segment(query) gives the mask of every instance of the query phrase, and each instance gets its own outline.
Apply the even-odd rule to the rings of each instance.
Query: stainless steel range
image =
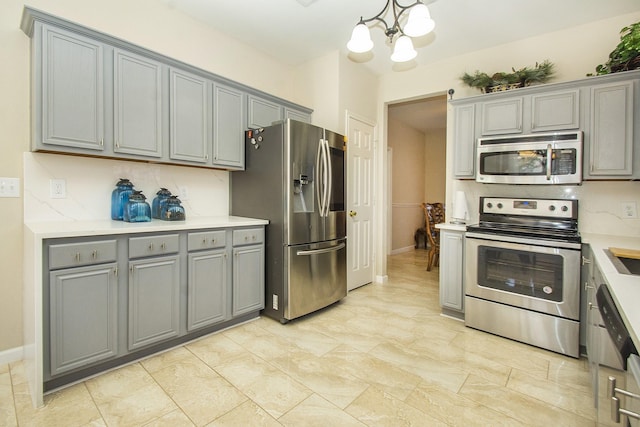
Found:
[[[573,200],[531,199],[480,197],[479,224],[467,226],[465,255],[466,265],[465,325],[471,327],[575,357],[579,357],[580,273],[581,240],[578,230],[578,202]]]

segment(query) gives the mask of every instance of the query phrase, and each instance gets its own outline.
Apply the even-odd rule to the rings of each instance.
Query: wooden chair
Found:
[[[427,271],[431,271],[433,265],[439,266],[440,242],[440,230],[435,227],[436,224],[443,223],[445,219],[444,207],[442,203],[437,202],[435,203],[423,203],[423,207],[426,225],[426,232],[429,242],[428,262]]]

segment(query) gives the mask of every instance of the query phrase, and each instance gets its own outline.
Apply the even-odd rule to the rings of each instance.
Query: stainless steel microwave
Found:
[[[527,135],[507,136],[479,138],[477,145],[477,166],[476,181],[483,183],[520,184],[580,184],[582,179],[583,134],[580,130],[576,132],[561,132]]]

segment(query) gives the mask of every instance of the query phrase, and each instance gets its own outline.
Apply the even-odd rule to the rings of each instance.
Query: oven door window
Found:
[[[563,257],[559,255],[492,247],[480,245],[478,249],[478,282],[480,286],[556,302],[562,301],[563,287]]]
[[[543,176],[547,174],[547,151],[541,149],[537,150],[527,150],[507,151],[483,153],[480,154],[480,174],[486,175]],[[552,175],[568,175],[576,173],[576,165],[577,151],[574,149],[554,149],[552,152],[552,166],[550,171]]]

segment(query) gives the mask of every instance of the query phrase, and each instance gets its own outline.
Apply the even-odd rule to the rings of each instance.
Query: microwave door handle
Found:
[[[549,143],[547,146],[547,152],[546,173],[546,179],[549,180],[551,179],[552,163],[552,156],[553,152],[551,143],[550,145]]]

